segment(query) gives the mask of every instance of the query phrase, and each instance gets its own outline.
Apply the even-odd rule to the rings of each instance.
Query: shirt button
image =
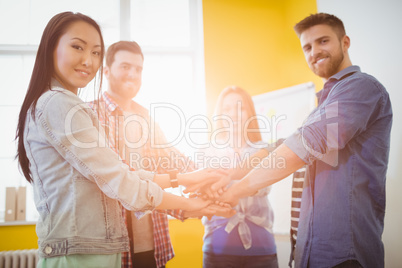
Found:
[[[46,246],[45,251],[46,254],[50,254],[52,252],[52,248],[50,246]]]

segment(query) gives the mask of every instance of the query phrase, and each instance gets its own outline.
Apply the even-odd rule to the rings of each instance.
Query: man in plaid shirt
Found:
[[[141,48],[136,42],[122,41],[110,45],[106,55],[106,65],[103,71],[108,80],[109,84],[108,89],[98,101],[89,104],[98,114],[100,122],[104,125],[109,142],[110,147],[116,151],[122,159],[134,169],[144,169],[159,173],[167,173],[173,169],[182,172],[194,170],[193,163],[173,147],[165,149],[157,148],[153,145],[167,144],[165,136],[157,124],[153,123],[147,109],[132,100],[136,95],[141,87],[143,63],[144,58]],[[123,215],[125,219],[130,239],[130,252],[122,252],[122,267],[165,267],[166,263],[174,256],[169,234],[167,214],[184,221],[184,212],[179,210],[171,211],[154,211],[137,219],[132,212],[123,209]]]

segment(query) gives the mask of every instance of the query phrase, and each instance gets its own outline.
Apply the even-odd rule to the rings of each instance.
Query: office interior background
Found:
[[[189,146],[184,136],[176,140],[181,133],[183,117],[201,116],[208,118],[212,115],[217,97],[222,89],[229,85],[237,85],[247,90],[253,96],[307,82],[314,82],[317,91],[323,86],[321,79],[312,74],[306,63],[297,37],[292,30],[293,25],[311,13],[320,12],[332,13],[342,19],[351,40],[350,56],[353,64],[359,65],[363,71],[373,75],[381,81],[389,92],[393,106],[394,120],[391,136],[391,146],[389,166],[387,176],[387,204],[383,237],[385,248],[385,267],[400,267],[402,256],[399,251],[402,247],[402,215],[400,207],[399,192],[402,186],[399,176],[402,172],[401,158],[402,146],[402,108],[398,103],[402,98],[402,91],[399,87],[398,76],[402,68],[402,53],[400,48],[402,21],[400,14],[402,2],[398,0],[354,0],[350,1],[310,0],[142,0],[92,0],[84,1],[18,0],[12,1],[0,0],[0,123],[2,127],[0,133],[0,245],[0,251],[37,248],[35,225],[36,214],[30,189],[20,172],[14,159],[16,150],[14,140],[17,116],[28,84],[41,34],[48,20],[56,13],[69,10],[83,13],[92,17],[101,25],[106,46],[120,40],[133,40],[138,42],[144,50],[145,57],[142,87],[136,101],[154,109],[156,119],[171,141],[177,142],[176,146],[188,155],[194,152],[194,146]],[[166,267],[201,267],[203,227],[199,219],[192,219],[182,222],[171,218],[169,225],[176,256]],[[278,250],[280,267],[287,267],[290,248],[287,226],[290,221],[290,205],[277,197],[273,202],[275,216],[278,220],[274,228]],[[26,222],[4,222],[6,187],[27,186],[27,209]],[[94,98],[94,88],[90,85],[81,91],[81,97],[88,100]],[[290,195],[290,191],[282,187],[279,195]],[[200,143],[207,137],[200,135],[193,138]],[[169,104],[169,109],[157,105],[162,103]]]

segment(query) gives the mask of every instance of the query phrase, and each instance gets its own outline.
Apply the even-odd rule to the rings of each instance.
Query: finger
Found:
[[[197,198],[199,196],[198,193],[192,192],[190,192],[188,198]]]
[[[205,206],[207,206],[213,203],[214,201],[210,199],[199,199],[202,200],[205,202],[206,202],[207,205]]]
[[[216,195],[215,194],[209,187],[205,190],[205,194],[209,195],[208,196],[208,198],[218,198],[214,196]]]
[[[229,184],[230,180],[230,178],[228,177],[224,177],[222,178],[216,182],[211,185],[211,189],[214,191],[218,191],[217,190],[225,187]]]
[[[213,198],[218,199],[221,195],[218,191],[213,191]]]
[[[214,203],[215,205],[220,206],[222,205],[220,204],[224,203],[218,200],[217,199]]]
[[[229,170],[219,169],[210,169],[209,168],[208,173],[215,173],[217,175],[224,176],[229,174]]]
[[[216,210],[222,208],[218,205],[219,204],[213,203],[209,205],[208,208],[212,209],[216,211]]]
[[[213,215],[215,214],[217,210],[211,207],[211,205],[208,205],[206,208],[202,209],[200,213],[203,215],[207,216],[208,215]]]
[[[197,190],[198,190],[203,187],[202,186],[203,183],[196,183],[198,184],[194,184],[186,187],[185,190],[183,190],[184,193],[197,192]]]

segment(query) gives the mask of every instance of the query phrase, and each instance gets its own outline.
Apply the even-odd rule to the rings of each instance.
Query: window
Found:
[[[19,110],[27,88],[32,70],[38,45],[44,28],[51,17],[57,13],[68,10],[89,15],[98,22],[101,26],[106,47],[119,40],[133,40],[138,42],[144,53],[143,86],[135,100],[154,112],[154,117],[164,131],[169,141],[177,140],[176,147],[186,153],[191,153],[193,149],[189,146],[182,137],[177,137],[177,131],[182,123],[179,115],[184,114],[187,120],[190,115],[205,114],[205,101],[202,28],[202,0],[122,0],[118,1],[98,0],[65,0],[61,1],[43,0],[20,0],[8,1],[0,0],[0,23],[2,30],[0,37],[0,85],[2,98],[0,100],[0,120],[2,127],[0,134],[0,169],[3,173],[0,177],[0,196],[5,197],[5,187],[27,186],[27,182],[19,172],[17,163],[14,159],[16,152],[14,139]],[[27,189],[27,221],[37,220],[37,213],[34,207],[31,187]],[[80,97],[86,100],[92,100],[94,96],[91,84],[88,90],[82,89]],[[5,198],[0,198],[0,222],[4,220]],[[169,103],[168,107],[161,103]]]

